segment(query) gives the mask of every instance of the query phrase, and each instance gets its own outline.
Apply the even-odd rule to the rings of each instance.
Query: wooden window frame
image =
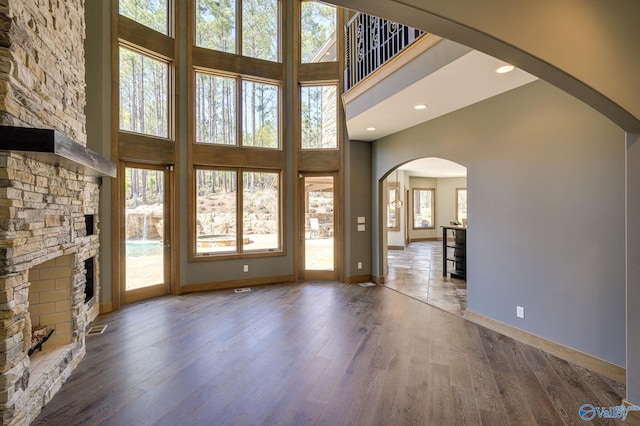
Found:
[[[282,188],[284,173],[280,170],[251,167],[236,167],[222,166],[218,167],[202,166],[193,166],[191,174],[192,182],[189,201],[189,254],[188,252],[189,262],[198,262],[225,259],[251,258],[281,256],[285,254],[284,245],[284,194]],[[237,177],[236,203],[236,242],[235,251],[228,251],[215,253],[197,253],[197,228],[196,224],[197,212],[197,190],[196,177],[198,170],[229,171],[235,172]],[[244,250],[243,240],[244,236],[243,219],[244,212],[243,205],[244,187],[243,172],[269,173],[277,174],[279,182],[278,193],[278,249]]]
[[[396,199],[391,199],[391,195],[392,190],[396,192],[398,198],[400,199],[401,195],[398,191],[400,190],[398,182],[389,182],[387,189],[388,198],[387,202],[388,206],[388,215],[391,211],[395,210],[395,226],[388,226],[389,222],[389,218],[387,218],[387,227],[388,231],[396,232],[400,231],[400,223],[401,207],[393,207],[390,203]]]
[[[337,6],[320,1],[314,0],[299,0],[298,11],[298,21],[299,29],[296,35],[300,41],[297,47],[297,51],[298,63],[304,66],[316,64],[323,64],[338,63],[340,60],[340,54],[336,61],[318,62],[302,62],[302,13],[303,3],[323,3],[334,8],[336,12],[335,17],[336,33],[337,33],[336,37],[340,36],[344,36],[343,33],[344,30],[340,31],[340,26],[343,20],[340,12]],[[339,40],[336,38],[336,44],[339,44]]]
[[[119,11],[120,2],[118,0],[118,6],[116,10],[117,13],[120,18],[125,18],[137,23],[138,24],[143,26],[164,36],[171,37],[171,38],[175,37],[175,0],[167,0],[167,32],[165,33],[154,29],[125,15],[120,14]]]
[[[436,218],[435,217],[436,210],[435,201],[435,188],[422,188],[418,187],[416,188],[412,188],[412,195],[411,206],[412,216],[411,214],[412,228],[414,230],[430,230],[435,229]],[[431,226],[427,227],[415,227],[415,218],[416,214],[415,209],[415,195],[416,191],[429,191],[431,194],[431,199],[432,221]]]
[[[118,44],[117,49],[119,58],[121,54],[121,49],[125,49],[148,58],[162,63],[167,66],[167,114],[166,118],[167,136],[161,136],[144,133],[132,130],[122,129],[120,119],[121,100],[119,96],[116,114],[118,122],[117,130],[121,133],[128,133],[148,138],[155,138],[165,140],[175,140],[175,116],[174,118],[175,110],[175,82],[174,73],[175,73],[173,60],[151,51],[122,40]],[[118,66],[118,89],[121,90],[121,77]],[[119,60],[118,65],[121,65]]]
[[[201,74],[227,78],[235,80],[235,106],[234,110],[235,118],[235,144],[225,144],[197,141],[195,131],[192,138],[193,144],[211,147],[244,148],[248,149],[282,151],[283,149],[283,93],[281,81],[253,76],[249,76],[216,69],[208,69],[200,67],[194,67],[193,72],[193,82],[192,93],[195,93],[196,87],[196,75]],[[244,144],[242,124],[243,116],[243,82],[248,82],[272,85],[277,87],[278,92],[277,97],[278,101],[277,116],[277,147],[257,147]],[[191,121],[195,130],[196,122],[195,105],[196,99],[194,98],[192,106],[193,110]]]
[[[340,96],[339,83],[338,81],[316,81],[310,82],[300,82],[298,89],[298,101],[299,107],[297,113],[297,118],[299,130],[298,139],[299,140],[298,149],[303,152],[324,152],[339,151],[342,146],[342,138],[339,130],[342,125],[340,114],[339,101]],[[335,112],[336,124],[335,147],[327,148],[304,148],[302,137],[303,132],[302,115],[302,108],[301,95],[303,87],[328,87],[333,85],[336,89],[336,95]]]
[[[257,58],[243,55],[243,0],[235,0],[235,47],[234,52],[227,52],[200,46],[195,44],[195,33],[197,29],[196,20],[197,9],[196,4],[197,0],[189,0],[192,8],[191,24],[193,41],[192,48],[202,49],[224,55],[228,55],[277,64],[283,63],[284,53],[283,45],[284,43],[284,37],[283,24],[285,20],[283,5],[283,0],[277,0],[277,35],[278,43],[276,55],[277,57],[275,61]]]
[[[275,62],[241,55],[242,45],[242,36],[238,37],[238,31],[242,31],[242,13],[236,15],[236,54],[195,46],[196,19],[195,0],[190,0],[187,6],[189,21],[187,33],[189,50],[187,65],[189,94],[188,107],[188,172],[188,242],[188,262],[201,262],[242,258],[281,256],[286,255],[284,218],[286,193],[283,189],[285,182],[286,146],[284,138],[286,125],[285,108],[285,65],[282,61],[285,57],[284,33],[285,11],[282,0],[278,0],[278,14],[279,18],[278,39],[279,61]],[[202,254],[196,253],[197,238],[196,233],[196,172],[201,169],[221,169],[238,171],[239,189],[236,197],[238,234],[236,238],[242,238],[242,172],[249,171],[271,173],[278,173],[280,182],[278,219],[279,245],[278,250],[269,249],[264,251],[254,250],[239,252],[212,253]],[[196,72],[235,78],[236,84],[236,145],[216,144],[196,141],[195,126],[195,92]],[[242,140],[243,81],[271,84],[278,87],[278,148],[245,146]],[[237,2],[237,7],[241,9],[241,2]],[[240,250],[239,243],[236,250]]]
[[[170,171],[170,183],[179,170],[177,132],[179,128],[179,118],[176,112],[179,81],[177,66],[179,35],[176,30],[178,9],[175,0],[168,0],[167,23],[167,34],[162,33],[119,13],[119,0],[112,0],[110,7],[112,28],[111,34],[111,157],[120,169],[126,164],[141,164],[154,167],[167,167]],[[139,53],[167,63],[168,67],[167,96],[168,100],[167,137],[159,137],[120,129],[120,50],[121,46]],[[111,308],[118,309],[122,304],[131,302],[124,287],[124,245],[113,243],[111,253],[113,258],[112,273],[113,278]],[[112,241],[121,242],[120,231],[124,225],[122,212],[125,207],[121,198],[121,178],[119,175],[111,185]],[[176,225],[179,221],[177,206],[178,200],[177,191],[172,190],[167,200],[170,220],[168,241],[176,241],[178,234]],[[176,250],[172,250],[169,261],[169,293],[177,292],[178,268],[178,258]]]

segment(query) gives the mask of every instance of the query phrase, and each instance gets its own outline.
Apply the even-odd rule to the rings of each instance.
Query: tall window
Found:
[[[195,217],[196,241],[196,255],[234,254],[245,252],[270,251],[279,250],[281,245],[280,230],[281,225],[280,214],[280,173],[259,171],[217,170],[198,168],[196,172],[196,213]],[[238,211],[242,211],[241,223],[238,224]]]
[[[203,254],[236,252],[237,236],[237,189],[238,185],[237,172],[233,170],[210,170],[198,169],[196,173],[196,254]]]
[[[337,149],[337,85],[303,85],[300,89],[301,121],[301,143],[302,149]]]
[[[467,218],[467,188],[456,188],[456,221],[466,226]]]
[[[196,142],[229,145],[236,145],[236,78],[210,74],[196,73]]]
[[[280,182],[278,173],[249,171],[243,173],[243,247],[244,251],[269,250],[275,250],[280,248]]]
[[[119,0],[119,13],[139,23],[166,35],[168,34],[168,0]]]
[[[195,112],[196,142],[224,145],[237,145],[267,148],[279,148],[280,131],[279,126],[279,85],[275,84],[213,74],[197,72],[195,81],[196,87]],[[237,90],[241,90],[241,118],[237,117]],[[238,142],[238,123],[242,124],[242,131]]]
[[[168,63],[137,52],[128,48],[120,46],[120,129],[165,138],[169,136],[169,93],[168,87],[169,81],[169,67]]]
[[[275,148],[279,148],[279,89],[278,85],[261,82],[244,80],[242,83],[243,107],[242,111],[243,121],[242,145],[247,146],[256,147]]]
[[[242,55],[276,62],[279,60],[279,24],[278,0],[243,0],[242,27]]]
[[[397,182],[392,182],[388,184],[388,192],[387,215],[387,226],[390,231],[400,231],[400,203],[395,203],[393,202],[400,199],[399,189]]]
[[[195,31],[195,42],[197,46],[229,53],[242,55],[275,62],[279,60],[279,20],[279,7],[278,0],[196,0],[195,17],[196,26]],[[242,20],[237,19],[241,10]]]
[[[337,16],[335,7],[323,3],[312,1],[304,1],[301,5],[301,63],[328,62],[337,61],[336,46],[336,42]]]
[[[413,200],[413,229],[430,229],[435,227],[434,218],[434,197],[435,189],[429,189],[415,188],[412,190]]]

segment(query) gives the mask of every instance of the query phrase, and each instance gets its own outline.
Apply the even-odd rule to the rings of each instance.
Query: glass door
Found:
[[[168,202],[168,170],[164,167],[145,166],[138,167],[125,167],[124,172],[124,246],[124,302],[128,303],[169,293],[169,261],[170,254]]]
[[[302,195],[304,235],[302,248],[303,278],[308,279],[322,279],[331,280],[336,279],[335,265],[336,261],[335,248],[335,234],[334,230],[335,218],[335,203],[334,176],[330,175],[302,174],[303,186]]]

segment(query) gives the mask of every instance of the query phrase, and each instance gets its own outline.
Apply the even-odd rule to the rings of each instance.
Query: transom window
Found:
[[[195,0],[195,46],[276,62],[280,60],[280,10],[278,0]]]
[[[434,218],[434,198],[435,189],[414,188],[412,191],[413,203],[413,229],[431,229],[435,227]]]
[[[168,0],[119,0],[119,13],[137,22],[161,33],[167,35],[169,26],[168,17],[168,10],[169,4]]]
[[[336,46],[337,12],[335,7],[320,2],[312,1],[305,1],[301,3],[301,43],[300,47],[301,61],[303,63],[330,62],[337,61]]]
[[[279,85],[272,83],[225,75],[196,72],[195,83],[196,87],[195,112],[196,142],[203,143],[225,145],[240,145],[244,146],[276,149],[280,147],[280,126]],[[238,102],[242,105],[238,119]],[[241,123],[241,131],[238,135],[238,123]],[[242,98],[237,99],[239,90]]]

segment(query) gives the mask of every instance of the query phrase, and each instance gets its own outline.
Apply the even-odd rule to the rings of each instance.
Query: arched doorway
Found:
[[[466,227],[467,168],[459,164],[442,158],[428,157],[414,160],[396,167],[381,181],[382,195],[381,215],[384,219],[384,229],[381,249],[383,253],[385,286],[454,314],[461,315],[466,307],[467,290],[466,280],[449,274],[443,276],[443,260],[448,257],[446,251],[453,251],[442,244],[443,236],[442,227],[458,223]]]

